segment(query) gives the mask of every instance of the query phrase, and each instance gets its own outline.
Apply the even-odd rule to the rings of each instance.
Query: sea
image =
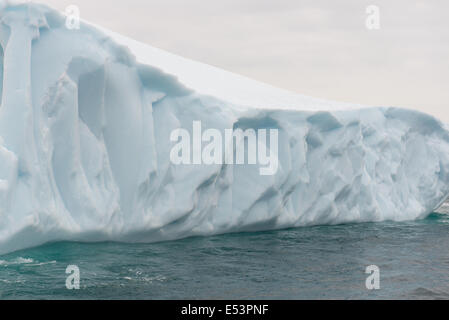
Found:
[[[445,205],[438,213],[433,213],[424,220],[400,222],[356,223],[352,224],[304,227],[275,231],[229,234],[207,237],[194,237],[180,240],[146,244],[57,242],[0,256],[0,299],[449,299],[449,205]]]

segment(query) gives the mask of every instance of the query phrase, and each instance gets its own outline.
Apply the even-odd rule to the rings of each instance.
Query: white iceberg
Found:
[[[202,64],[188,60],[85,23],[77,31],[66,28],[64,16],[48,7],[29,3],[12,5],[2,1],[0,9],[0,254],[56,240],[148,242],[241,231],[266,230],[308,225],[423,218],[439,206],[449,194],[449,132],[447,126],[431,116],[414,111],[396,108],[376,108],[326,101],[295,94]],[[170,132],[177,128],[191,128],[193,121],[200,121],[204,127],[222,130],[229,128],[276,128],[279,133],[279,166],[275,175],[260,175],[257,167],[249,165],[175,165],[170,162]]]

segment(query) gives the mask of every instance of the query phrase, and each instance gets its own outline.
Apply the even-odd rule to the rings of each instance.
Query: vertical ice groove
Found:
[[[0,41],[0,108],[2,104],[3,82],[3,75],[4,67],[3,69],[4,61],[4,51]]]

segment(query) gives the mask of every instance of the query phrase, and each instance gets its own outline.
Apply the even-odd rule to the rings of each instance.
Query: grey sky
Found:
[[[449,2],[442,0],[413,1],[407,0],[339,0],[135,0],[37,0],[46,3],[62,11],[70,4],[78,5],[82,18],[156,47],[293,91],[315,97],[373,105],[410,107],[432,114],[449,123]],[[368,4],[380,7],[380,30],[369,30],[364,26],[367,15],[365,11]]]

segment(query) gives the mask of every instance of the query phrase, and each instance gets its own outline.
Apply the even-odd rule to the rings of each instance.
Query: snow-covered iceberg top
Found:
[[[418,112],[395,108],[369,108],[301,96],[173,55],[104,30],[82,23],[79,29],[66,29],[65,17],[48,7],[34,4],[9,5],[0,1],[0,253],[58,240],[102,241],[156,241],[230,232],[264,230],[308,225],[423,218],[439,206],[449,193],[449,135],[446,126],[430,116]],[[174,142],[170,137],[177,130],[183,129],[194,137],[198,122],[203,130],[232,131],[276,132],[276,170],[270,175],[260,174],[260,167],[249,164],[211,163],[174,163],[171,158]],[[272,152],[275,146],[269,142],[266,152]]]

